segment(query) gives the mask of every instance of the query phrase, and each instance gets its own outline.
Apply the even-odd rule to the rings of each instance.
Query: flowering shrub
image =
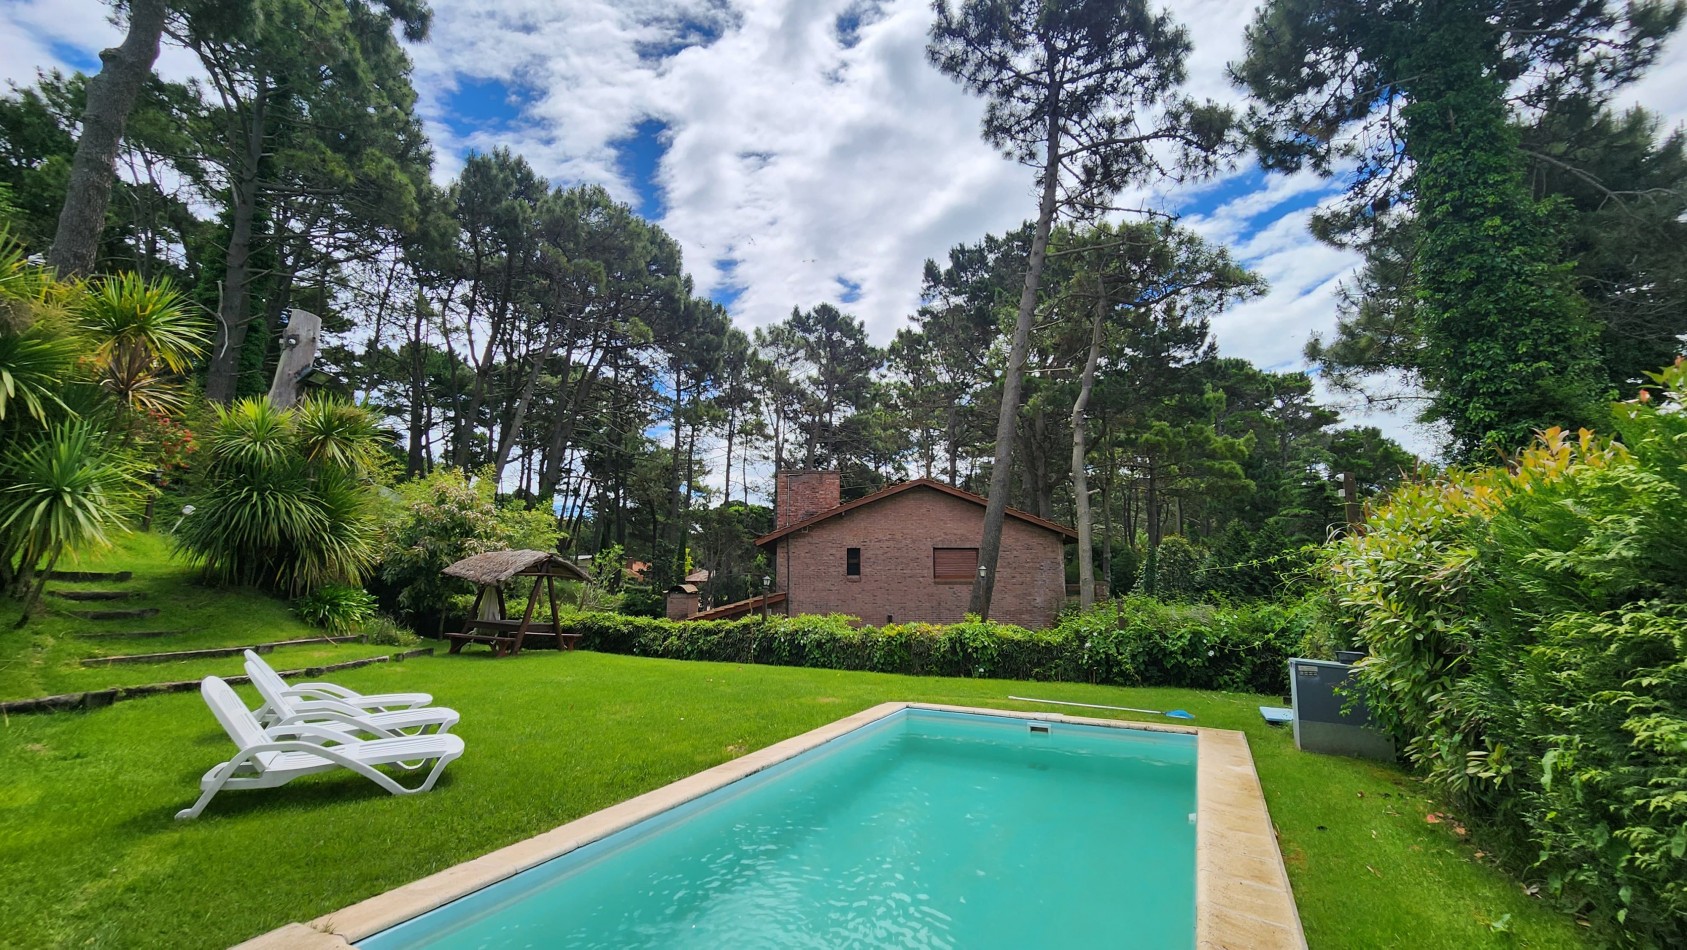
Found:
[[[161,411],[149,410],[138,418],[136,442],[141,454],[153,466],[156,484],[163,488],[189,468],[190,459],[199,447],[194,434],[185,423]]]

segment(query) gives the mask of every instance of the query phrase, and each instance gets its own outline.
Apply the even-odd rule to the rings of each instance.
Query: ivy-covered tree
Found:
[[[1602,0],[1518,3],[1495,0],[1447,0],[1406,4],[1377,0],[1270,0],[1247,30],[1247,54],[1233,72],[1259,102],[1250,113],[1253,141],[1266,168],[1284,170],[1309,167],[1327,174],[1358,165],[1343,213],[1321,222],[1326,234],[1377,220],[1394,200],[1409,199],[1417,227],[1411,254],[1417,373],[1433,399],[1426,415],[1449,424],[1456,453],[1468,458],[1488,444],[1505,449],[1523,444],[1537,428],[1592,422],[1598,411],[1597,333],[1567,266],[1553,207],[1538,201],[1525,185],[1517,131],[1510,121],[1513,104],[1538,106],[1580,96],[1597,99],[1640,73],[1683,17],[1678,2],[1640,2],[1616,8]]]

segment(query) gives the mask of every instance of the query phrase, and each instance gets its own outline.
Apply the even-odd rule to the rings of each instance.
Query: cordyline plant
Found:
[[[208,578],[218,583],[251,585],[298,595],[330,583],[359,584],[373,566],[377,553],[376,481],[381,461],[381,437],[364,409],[315,397],[291,409],[279,409],[264,399],[246,399],[218,412],[203,481],[193,498],[193,511],[176,529],[176,548],[203,568]]]
[[[39,602],[43,581],[63,555],[104,543],[145,487],[136,480],[137,465],[125,422],[138,404],[159,412],[175,403],[151,398],[174,384],[165,378],[186,369],[204,335],[178,295],[166,285],[130,276],[101,279],[90,284],[61,281],[30,261],[16,244],[0,232],[0,447],[0,592],[24,597],[23,623]],[[131,371],[131,382],[148,381],[122,391],[109,385],[113,366]]]
[[[16,549],[20,572],[17,584],[28,586],[34,566],[45,562],[45,567],[25,597],[25,605],[17,626],[24,626],[38,602],[47,579],[65,551],[108,543],[107,534],[144,488],[125,459],[107,451],[98,428],[86,420],[56,423],[46,432],[0,462],[0,536],[4,536],[7,549]]]

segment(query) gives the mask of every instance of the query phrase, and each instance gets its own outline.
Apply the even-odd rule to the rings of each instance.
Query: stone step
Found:
[[[119,701],[166,693],[188,692],[201,688],[201,680],[186,680],[108,689],[20,700],[0,702],[0,716],[15,714],[98,709]],[[433,646],[387,655],[377,656],[318,667],[278,671],[285,679],[297,676],[318,677],[331,672],[390,662],[400,662],[406,659],[434,654]],[[232,684],[245,683],[248,678],[243,675],[230,675],[222,678]]]
[[[80,661],[82,666],[91,667],[124,664],[153,663],[236,656],[249,649],[262,655],[269,653],[278,647],[362,641],[362,635],[349,635],[299,639],[230,647],[199,649],[135,655],[123,655],[87,658]]]
[[[48,573],[48,580],[66,582],[103,582],[122,583],[130,581],[134,574],[130,571],[105,572],[97,571],[60,571],[56,570]]]
[[[81,602],[130,600],[144,598],[145,594],[138,591],[81,590],[50,590],[48,594],[62,599]]]
[[[160,608],[137,608],[133,609],[105,610],[70,611],[71,615],[82,619],[93,620],[139,619],[155,616],[160,613]]]
[[[174,630],[150,630],[146,631],[78,632],[71,634],[79,639],[135,639],[152,638],[181,635],[182,631]]]

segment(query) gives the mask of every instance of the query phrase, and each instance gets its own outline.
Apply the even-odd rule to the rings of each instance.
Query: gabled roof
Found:
[[[764,546],[794,532],[805,529],[829,519],[913,489],[928,488],[977,505],[982,508],[987,506],[988,499],[930,478],[919,478],[897,484],[851,502],[844,504],[791,524],[756,539],[756,546]],[[1008,516],[1059,534],[1069,539],[1076,540],[1076,532],[1065,526],[1010,507],[1005,510]]]

